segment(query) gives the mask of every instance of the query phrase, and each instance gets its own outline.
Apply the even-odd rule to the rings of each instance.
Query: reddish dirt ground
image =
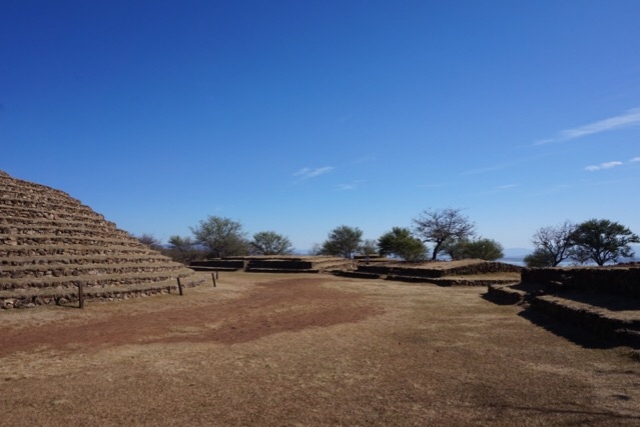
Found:
[[[29,351],[43,347],[53,350],[62,350],[77,343],[97,351],[104,346],[115,346],[140,343],[215,342],[230,344],[250,341],[283,331],[295,331],[310,327],[324,327],[336,324],[356,322],[381,311],[364,301],[358,294],[323,288],[319,285],[327,280],[319,278],[301,280],[292,278],[259,284],[241,300],[214,302],[210,304],[182,307],[172,307],[157,311],[141,313],[130,313],[91,323],[90,328],[85,324],[63,324],[52,323],[33,328],[27,333],[21,328],[4,330],[0,338],[0,356],[22,351]],[[166,336],[167,330],[194,327],[213,322],[221,322],[217,328],[194,335],[182,335]],[[341,301],[340,305],[334,304],[337,299]]]
[[[484,288],[446,288],[430,285],[312,275],[230,273],[222,275],[217,287],[187,289],[184,297],[167,295],[113,303],[88,303],[83,311],[73,307],[52,307],[0,312],[0,425],[150,425],[252,425],[271,426],[294,425],[640,425],[640,363],[631,359],[626,348],[586,348],[522,318],[519,307],[496,305],[481,298]]]

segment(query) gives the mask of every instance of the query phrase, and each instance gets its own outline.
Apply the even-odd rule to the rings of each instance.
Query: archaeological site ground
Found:
[[[64,192],[0,174],[0,426],[131,425],[347,425],[640,425],[640,301],[637,264],[614,267],[523,270],[506,264],[475,261],[407,265],[379,259],[347,261],[329,257],[245,258],[209,261],[187,268],[156,253]],[[83,287],[84,309],[79,309],[79,286]]]

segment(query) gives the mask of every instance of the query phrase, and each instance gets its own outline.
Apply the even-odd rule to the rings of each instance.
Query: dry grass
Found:
[[[626,349],[586,349],[518,317],[519,307],[495,305],[481,298],[483,288],[443,288],[433,285],[339,278],[321,275],[221,273],[218,286],[187,289],[184,297],[169,295],[116,303],[89,303],[85,310],[58,307],[0,312],[3,332],[0,336],[0,425],[429,425],[638,425],[640,421],[640,365],[626,356]]]

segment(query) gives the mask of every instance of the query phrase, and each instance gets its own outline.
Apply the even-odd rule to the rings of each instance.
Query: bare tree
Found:
[[[322,245],[321,245],[318,243],[313,243],[311,247],[308,251],[308,255],[313,256],[317,256],[321,255],[322,249]]]
[[[367,255],[376,254],[378,253],[377,246],[377,242],[376,240],[368,239],[364,239],[359,249],[360,254],[363,255]]]
[[[551,226],[540,228],[533,236],[532,240],[536,248],[536,257],[531,259],[540,262],[545,259],[550,265],[550,267],[555,267],[572,255],[570,249],[573,247],[572,236],[576,229],[576,224],[566,219],[564,222],[556,226]]]
[[[428,209],[422,212],[419,217],[413,220],[415,234],[420,237],[423,242],[433,242],[435,245],[432,252],[432,260],[436,260],[438,254],[443,244],[447,239],[454,240],[464,240],[473,236],[475,232],[475,224],[461,213],[462,209],[445,208],[447,209],[434,210]]]
[[[196,249],[194,242],[190,236],[183,237],[176,235],[174,235],[169,237],[169,248],[163,252],[176,261],[186,264],[196,259],[204,252]]]

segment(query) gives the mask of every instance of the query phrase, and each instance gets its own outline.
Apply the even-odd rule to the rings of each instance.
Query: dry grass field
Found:
[[[215,426],[251,425],[268,426],[363,425],[405,426],[417,425],[640,425],[640,363],[629,357],[629,349],[585,346],[553,333],[519,315],[520,307],[496,305],[482,298],[485,287],[449,287],[305,274],[222,273],[217,286],[186,289],[184,298],[175,294],[111,303],[88,303],[83,311],[69,306],[0,311],[0,426],[138,425]]]

